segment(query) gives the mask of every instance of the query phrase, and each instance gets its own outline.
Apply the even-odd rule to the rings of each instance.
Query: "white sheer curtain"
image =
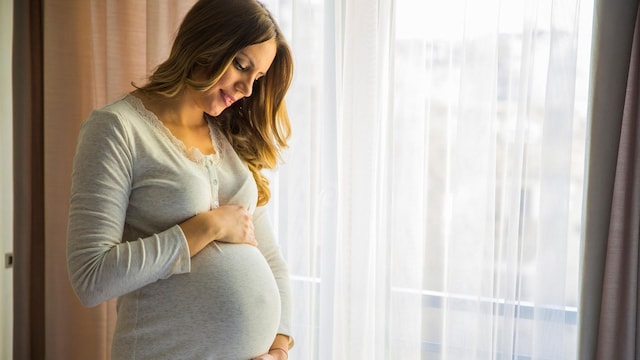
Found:
[[[0,210],[0,354],[1,359],[12,359],[13,339],[12,333],[13,327],[13,270],[6,267],[5,255],[13,252],[13,145],[12,136],[13,130],[11,76],[13,23],[13,2],[8,0],[0,0],[0,170]]]
[[[283,250],[291,265],[294,294],[296,346],[291,355],[298,359],[571,359],[576,357],[577,338],[578,268],[592,0],[332,0],[273,0],[264,2],[277,16],[292,45],[296,62],[296,75],[288,100],[294,132],[285,164],[274,177],[273,214]]]

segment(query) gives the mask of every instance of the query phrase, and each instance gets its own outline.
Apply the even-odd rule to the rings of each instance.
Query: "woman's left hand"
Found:
[[[291,341],[289,336],[281,334],[277,334],[267,354],[261,355],[251,360],[288,360],[288,349],[290,349],[290,343]]]
[[[264,354],[257,357],[251,360],[286,360],[288,355],[283,352],[278,350],[274,351],[273,350],[269,352],[271,353]]]
[[[263,354],[251,360],[272,360],[276,359],[275,357],[269,354]]]
[[[253,360],[271,360],[275,359],[274,357],[269,354],[263,354],[265,355],[261,355],[256,358],[250,359]]]
[[[283,358],[278,357],[278,354],[263,354],[251,360],[273,360],[286,359],[286,357],[281,357]]]

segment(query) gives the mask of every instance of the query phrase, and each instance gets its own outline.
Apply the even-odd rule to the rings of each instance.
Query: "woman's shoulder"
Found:
[[[135,125],[142,116],[136,107],[135,98],[130,94],[126,94],[110,103],[99,108],[93,110],[84,122],[83,127],[90,126],[90,125],[94,126],[110,128],[119,127],[130,128]]]
[[[80,136],[86,138],[91,138],[95,141],[101,141],[108,138],[119,138],[123,140],[129,138],[132,134],[136,132],[135,128],[138,121],[134,120],[137,115],[135,110],[126,99],[131,95],[126,95],[102,107],[93,110],[86,119],[82,122]]]
[[[135,98],[130,94],[125,94],[119,98],[99,108],[93,110],[88,119],[99,117],[114,118],[114,117],[121,118],[128,118],[132,116],[139,116],[138,112],[135,105]]]

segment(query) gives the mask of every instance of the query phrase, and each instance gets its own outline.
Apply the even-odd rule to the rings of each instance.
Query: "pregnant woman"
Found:
[[[283,99],[292,79],[293,66],[291,52],[271,14],[256,0],[199,0],[183,19],[168,59],[155,69],[147,83],[102,109],[95,110],[82,125],[74,163],[68,234],[67,258],[70,281],[79,299],[89,307],[117,297],[117,321],[112,348],[112,359],[286,359],[293,342],[290,332],[291,308],[288,270],[279,250],[264,206],[270,198],[269,183],[260,170],[275,167],[291,130]]]

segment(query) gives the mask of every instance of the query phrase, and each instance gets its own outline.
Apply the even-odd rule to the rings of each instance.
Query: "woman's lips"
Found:
[[[236,100],[236,99],[231,96],[227,94],[222,90],[220,90],[222,98],[224,102],[227,107],[231,106]]]

